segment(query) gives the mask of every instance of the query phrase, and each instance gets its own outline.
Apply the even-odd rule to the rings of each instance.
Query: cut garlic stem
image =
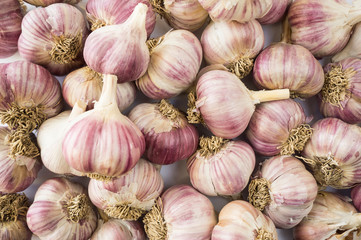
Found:
[[[270,90],[254,91],[250,91],[251,98],[257,102],[258,103],[272,101],[286,99],[290,98],[290,93],[289,89],[279,89],[275,90]]]
[[[117,76],[109,74],[104,74],[103,81],[103,86],[101,95],[98,102],[95,104],[94,108],[104,107],[113,103],[116,103],[117,82],[118,79]]]

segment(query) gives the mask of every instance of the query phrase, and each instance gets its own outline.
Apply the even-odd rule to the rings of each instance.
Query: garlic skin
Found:
[[[330,186],[339,189],[347,189],[361,182],[361,176],[357,173],[361,171],[361,156],[360,152],[361,136],[361,131],[359,126],[348,124],[336,118],[326,118],[316,122],[312,127],[314,131],[310,139],[306,144],[302,153],[303,158],[302,159],[311,169],[318,183],[323,187]]]
[[[93,0],[88,0],[86,6],[87,17],[90,23],[92,31],[104,26],[109,25],[115,25],[124,23],[132,13],[137,4],[140,3],[146,4],[148,8],[146,15],[146,23],[147,37],[149,37],[153,31],[155,26],[156,20],[156,16],[148,0],[105,0],[101,1]]]
[[[272,6],[270,10],[262,17],[258,19],[257,20],[263,25],[272,24],[276,23],[281,20],[284,15],[285,15],[287,8],[292,1],[293,0],[272,0]]]
[[[139,3],[134,9],[129,18],[124,22],[122,24],[105,26],[94,31],[90,34],[85,43],[84,50],[84,57],[85,61],[89,67],[99,73],[116,75],[118,78],[118,83],[133,81],[144,75],[147,69],[149,62],[149,51],[146,44],[147,34],[145,27],[146,19],[146,14],[149,8],[144,3]]]
[[[303,109],[301,105],[293,100],[289,99],[284,100],[262,103],[257,106],[255,112],[252,116],[246,132],[247,137],[256,152],[266,156],[272,156],[280,154],[283,155],[291,155],[296,153],[302,151],[304,146],[312,134],[312,130],[308,123],[310,119],[306,117]]]
[[[85,19],[81,12],[75,7],[71,5],[63,3],[56,3],[44,8],[37,8],[26,14],[22,22],[22,32],[19,39],[18,45],[20,56],[29,61],[43,66],[55,75],[65,75],[73,70],[82,66],[84,62],[82,55],[83,46],[88,33]]]
[[[351,196],[353,204],[360,213],[361,205],[361,184],[359,184],[354,187],[353,188],[351,192]]]
[[[87,109],[89,110],[94,108],[94,103],[99,100],[101,93],[103,85],[103,75],[94,71],[88,67],[84,67],[74,71],[70,73],[66,76],[62,85],[62,91],[64,99],[69,106],[73,107],[80,98],[86,102],[87,102]],[[136,97],[136,89],[134,83],[130,82],[125,83],[117,84],[117,104],[120,111],[127,109],[134,101]]]
[[[225,196],[238,197],[243,189],[247,186],[250,177],[254,169],[256,160],[254,152],[250,145],[242,141],[228,141],[216,137],[208,138],[204,138],[202,137],[200,141],[200,148],[187,161],[187,168],[193,187],[202,193],[209,196]]]
[[[328,192],[320,191],[318,194],[311,211],[308,215],[294,230],[294,240],[312,240],[317,239],[321,240],[336,239],[360,239],[361,236],[358,230],[361,223],[361,216],[354,207],[341,196]]]
[[[347,58],[339,62],[327,64],[324,68],[325,74],[325,84],[320,94],[322,101],[320,107],[321,113],[326,117],[335,117],[352,124],[359,123],[361,122],[361,60],[356,58]]]
[[[163,36],[157,39],[148,40],[148,44],[150,53],[150,60],[147,72],[136,81],[137,86],[147,97],[154,99],[159,99],[170,98],[178,95],[191,86],[195,80],[202,61],[202,47],[196,36],[191,32],[184,30],[175,30],[167,33]]]
[[[272,221],[268,217],[264,215],[257,209],[252,206],[252,205],[245,201],[237,200],[229,203],[223,207],[219,215],[219,221],[213,230],[211,240],[229,240],[233,239],[242,240],[265,239],[276,240],[278,239],[276,229]]]
[[[84,187],[78,184],[70,182],[70,181],[64,178],[54,178],[46,181],[40,186],[35,195],[33,204],[29,208],[27,215],[27,222],[30,230],[41,239],[51,239],[55,240],[68,239],[88,239],[96,228],[97,222],[97,218],[95,213],[93,210]]]
[[[264,38],[264,34],[261,26],[256,20],[252,20],[243,24],[235,21],[227,22],[211,22],[206,28],[202,34],[201,39],[205,59],[208,64],[224,64],[229,70],[229,71],[234,73],[241,79],[249,74],[252,70],[253,64],[253,60],[263,48],[265,39]]]
[[[361,50],[359,42],[360,42],[361,32],[361,24],[357,23],[359,24],[356,24],[352,32],[350,39],[345,47],[338,53],[332,57],[332,62],[339,62],[347,58],[361,58]]]
[[[143,219],[147,235],[150,240],[185,240],[192,239],[203,240],[210,239],[212,230],[216,223],[216,217],[213,206],[210,200],[190,186],[184,185],[176,185],[165,191],[157,201],[156,205],[153,206],[151,211],[147,213]]]
[[[17,52],[18,39],[21,33],[21,22],[23,18],[21,6],[18,0],[3,0],[2,3],[3,7],[0,10],[0,27],[1,31],[0,38],[0,59],[9,57]]]
[[[91,240],[117,240],[121,239],[128,240],[146,240],[145,234],[143,229],[139,222],[133,221],[125,221],[118,219],[109,219],[108,221],[103,224],[99,226],[98,222],[98,227],[90,239]]]
[[[149,162],[143,159],[140,159],[137,164],[132,170],[125,174],[108,182],[104,182],[93,179],[90,180],[88,188],[90,199],[94,205],[103,210],[109,217],[127,220],[137,220],[141,215],[150,210],[163,190],[164,184],[163,180],[158,170]]]
[[[23,0],[28,3],[36,6],[40,6],[44,7],[48,6],[52,4],[59,3],[65,3],[74,5],[80,2],[82,0]]]
[[[279,228],[289,229],[295,226],[311,211],[313,203],[317,195],[318,189],[316,181],[310,172],[308,172],[301,161],[291,156],[275,156],[262,163],[261,170],[256,174],[258,178],[251,180],[249,187],[249,202],[258,209],[264,212],[274,223]],[[297,182],[293,180],[297,178]]]
[[[325,1],[311,0],[299,0],[293,2],[289,8],[288,17],[292,32],[292,42],[295,44],[300,45],[308,49],[315,57],[320,58],[327,56],[333,55],[339,52],[346,46],[351,34],[353,26],[361,20],[360,14],[361,10],[361,5],[359,1],[354,1],[352,5],[344,0],[329,0]]]

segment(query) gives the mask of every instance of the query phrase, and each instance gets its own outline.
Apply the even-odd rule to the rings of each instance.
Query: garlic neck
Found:
[[[230,141],[219,137],[213,136],[211,138],[203,137],[203,135],[200,139],[199,145],[200,147],[199,152],[200,156],[204,157],[208,157],[212,155],[216,154],[221,151],[225,144],[229,142]]]
[[[167,225],[164,219],[163,214],[163,207],[162,203],[161,198],[159,198],[156,203],[148,213],[144,216],[143,220],[145,231],[147,235],[150,240],[166,240],[167,238]]]
[[[296,151],[300,153],[303,149],[305,145],[312,135],[313,133],[313,129],[307,124],[300,124],[299,126],[291,130],[288,138],[285,143],[284,143],[280,146],[281,150],[280,154],[283,155],[291,155],[295,153]]]
[[[253,99],[256,104],[263,102],[273,101],[277,100],[281,100],[290,98],[290,93],[289,89],[278,89],[276,90],[269,90],[253,91],[249,91],[250,93],[251,98]]]
[[[109,74],[104,74],[103,81],[103,86],[102,90],[101,95],[98,102],[95,104],[94,109],[108,106],[112,104],[117,104],[116,100],[117,88],[117,76]]]
[[[270,184],[267,179],[263,178],[257,178],[259,179],[254,179],[250,182],[249,187],[249,194],[248,199],[251,204],[256,208],[261,211],[263,211],[267,205],[271,202],[271,198],[269,190]]]
[[[0,223],[4,223],[15,222],[20,216],[22,217],[26,217],[29,205],[27,197],[25,195],[17,194],[7,194],[0,196]]]
[[[125,220],[130,221],[136,221],[146,212],[145,210],[129,206],[132,203],[121,203],[123,204],[119,204],[112,206],[107,207],[104,211],[109,217]]]
[[[288,17],[285,17],[282,23],[283,30],[281,40],[280,42],[285,43],[291,43],[291,29],[289,24]]]
[[[67,219],[75,223],[77,223],[82,220],[86,218],[90,210],[89,201],[88,197],[84,194],[78,194],[77,196],[73,197],[67,202],[66,207]]]
[[[230,72],[234,74],[239,78],[242,79],[245,77],[252,71],[254,63],[253,64],[254,60],[248,57],[244,56],[241,57],[241,58],[236,61],[226,65],[226,66],[229,71]]]
[[[87,105],[83,100],[78,100],[75,104],[70,114],[68,119],[69,121],[75,118],[81,114],[85,112]]]
[[[50,58],[51,56],[51,60],[59,64],[68,64],[73,62],[77,58],[82,47],[82,33],[81,31],[75,36],[63,36],[65,35],[58,36],[54,35],[53,38],[54,43],[52,48],[49,52]]]

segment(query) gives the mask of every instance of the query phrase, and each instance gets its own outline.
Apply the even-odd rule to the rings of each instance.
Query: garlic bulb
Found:
[[[128,117],[136,124],[145,136],[146,146],[144,156],[153,163],[162,165],[171,164],[177,161],[188,158],[190,156],[196,151],[198,142],[198,133],[195,127],[187,122],[186,116],[177,109],[166,100],[161,100],[161,103],[146,103],[140,104],[133,108]]]
[[[36,6],[40,6],[45,7],[55,3],[62,3],[73,4],[73,5],[78,3],[82,0],[23,0],[28,3]]]
[[[352,5],[344,0],[326,0],[322,1],[314,0],[299,0],[293,2],[289,8],[288,17],[290,23],[292,34],[292,42],[308,49],[315,57],[320,58],[338,53],[345,47],[350,37],[354,25],[361,21],[361,3],[359,0],[353,1]]]
[[[66,76],[62,85],[62,91],[64,99],[72,108],[78,100],[81,99],[87,102],[87,109],[93,109],[95,101],[98,101],[100,96],[103,85],[103,78],[102,74],[95,72],[91,68],[87,67],[83,67],[74,71],[70,73]],[[136,89],[134,83],[128,82],[125,83],[117,84],[117,102],[119,110],[122,111],[129,107],[134,101],[136,96]]]
[[[307,123],[310,119],[306,117],[303,109],[301,105],[293,100],[288,99],[286,100],[274,101],[258,105],[250,121],[246,134],[255,151],[266,156],[273,156],[278,154],[285,155],[291,155],[302,151],[304,146],[312,134],[313,130]]]
[[[325,118],[317,122],[312,126],[313,130],[313,133],[310,139],[306,144],[302,153],[302,159],[311,169],[318,183],[323,187],[330,186],[334,188],[349,188],[361,182],[361,177],[358,173],[361,169],[361,156],[360,152],[361,138],[361,130],[358,126],[348,124],[336,118]]]
[[[332,57],[332,61],[335,62],[339,62],[347,58],[361,58],[361,50],[359,42],[360,41],[359,39],[361,35],[361,24],[359,23],[357,24],[356,24],[352,32],[350,39],[345,47],[338,53]]]
[[[255,109],[255,104],[263,102],[289,98],[289,89],[266,91],[249,91],[246,87],[235,75],[226,71],[218,70],[213,70],[207,72],[201,76],[197,83],[196,92],[197,99],[195,99],[194,94],[190,92],[188,106],[188,120],[192,123],[198,123],[202,121],[206,124],[210,131],[216,136],[228,139],[234,138],[240,135],[246,128]],[[203,120],[199,119],[200,115]]]
[[[46,181],[39,187],[35,195],[33,204],[29,208],[27,215],[27,221],[29,229],[36,235],[43,239],[61,240],[65,239],[69,240],[84,239],[88,239],[96,228],[97,221],[97,217],[88,198],[85,188],[79,184],[73,183],[64,178],[54,178]]]
[[[21,22],[23,17],[21,9],[21,5],[18,0],[2,0],[2,7],[0,10],[0,27],[1,31],[0,38],[0,58],[6,58],[11,56],[17,51],[18,39],[21,33]]]
[[[0,239],[9,240],[30,240],[32,235],[32,234],[28,228],[26,222],[26,215],[29,205],[28,199],[25,195],[19,194],[0,194]]]
[[[318,191],[318,187],[316,181],[310,172],[308,172],[302,162],[295,158],[290,156],[275,156],[262,163],[261,170],[256,174],[256,178],[251,181],[249,185],[249,196],[248,198],[250,203],[270,218],[278,228],[283,228],[288,229],[295,226],[310,212]]]
[[[356,58],[347,58],[339,62],[327,64],[324,69],[325,71],[325,83],[320,94],[322,99],[321,110],[322,114],[327,117],[335,117],[352,124],[361,122],[361,60]]]
[[[145,160],[140,159],[135,167],[129,172],[109,182],[103,182],[92,179],[89,184],[88,188],[90,200],[92,201],[94,205],[103,210],[109,217],[127,220],[136,220],[152,208],[163,189],[164,184],[161,176],[157,169],[150,163]]]
[[[124,23],[132,13],[137,4],[140,3],[147,4],[148,8],[146,15],[146,24],[147,36],[149,37],[153,31],[155,26],[156,20],[156,16],[148,0],[131,0],[133,1],[125,0],[104,0],[100,1],[94,0],[88,0],[86,6],[87,17],[90,23],[92,31],[104,26],[109,25],[115,25]]]
[[[83,101],[78,101],[75,105],[72,111],[65,111],[54,117],[46,120],[41,126],[38,131],[37,138],[37,142],[41,151],[41,158],[44,166],[52,172],[59,174],[71,174],[80,176],[83,174],[77,171],[69,166],[69,165],[65,160],[62,153],[62,148],[61,143],[64,137],[65,133],[64,131],[71,121],[79,115],[85,112],[86,105]]]
[[[212,234],[212,240],[229,240],[233,239],[242,240],[261,240],[265,239],[270,240],[278,240],[276,229],[272,221],[268,217],[263,215],[260,211],[247,202],[238,200],[229,203],[223,207],[219,215],[219,220],[218,224],[214,228]]]
[[[288,5],[293,1],[291,0],[272,0],[272,6],[268,12],[262,17],[258,19],[257,19],[262,25],[269,24],[273,24],[277,22],[282,19],[282,18],[286,12]]]
[[[63,3],[57,3],[44,8],[36,8],[25,15],[22,24],[22,32],[19,39],[18,46],[20,55],[25,59],[32,62],[43,66],[49,70],[53,75],[65,75],[75,69],[83,65],[84,61],[82,55],[83,46],[88,33],[86,22],[83,15],[76,7]]]
[[[146,43],[147,35],[145,26],[146,20],[146,15],[148,8],[144,3],[139,3],[134,9],[129,18],[124,22],[122,24],[105,26],[94,31],[90,34],[85,43],[84,50],[84,58],[88,66],[97,72],[104,74],[110,74],[117,75],[119,83],[133,81],[144,75],[147,69],[149,61],[149,51]]]
[[[245,23],[239,23],[235,21],[227,22],[211,22],[206,28],[202,34],[201,39],[205,59],[208,64],[223,64],[228,68],[230,72],[235,73],[240,78],[247,76],[252,71],[253,65],[253,60],[263,48],[264,44],[264,34],[261,25],[256,20],[252,20]]]
[[[72,168],[85,174],[90,177],[104,180],[122,175],[133,168],[143,153],[145,148],[145,143],[144,136],[134,123],[121,113],[116,103],[116,94],[117,78],[112,75],[104,75],[104,83],[101,95],[99,101],[95,104],[94,109],[86,112],[75,118],[65,131],[65,135],[62,144],[62,151],[65,159]]]
[[[254,169],[255,165],[255,155],[252,148],[246,143],[242,141],[228,141],[214,136],[210,138],[201,137],[199,145],[201,147],[187,161],[187,168],[192,185],[203,194],[211,196],[230,196],[234,198],[239,198],[241,191],[245,188]]]
[[[357,185],[353,188],[351,192],[351,196],[353,203],[353,204],[360,213],[361,205],[361,184],[359,184]]]
[[[157,99],[170,98],[179,94],[191,86],[195,79],[200,67],[202,60],[202,47],[196,36],[191,32],[184,30],[175,30],[167,33],[160,38],[148,40],[148,45],[150,53],[150,60],[147,72],[137,80],[136,84],[143,93],[150,98]]]
[[[294,230],[294,240],[312,240],[351,239],[356,240],[361,238],[361,234],[358,230],[361,224],[361,214],[349,203],[342,197],[333,193],[320,191],[318,194],[311,211],[308,215]]]
[[[152,208],[152,210],[147,213],[143,219],[145,230],[149,239],[152,240],[180,240],[187,239],[208,240],[211,236],[212,230],[216,223],[216,217],[213,206],[210,200],[190,186],[184,185],[176,185],[165,191]]]

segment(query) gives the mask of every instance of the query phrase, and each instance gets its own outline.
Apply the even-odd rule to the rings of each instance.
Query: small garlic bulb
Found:
[[[72,108],[80,98],[81,99],[87,102],[87,109],[93,109],[95,101],[98,101],[101,94],[102,89],[103,85],[103,78],[102,74],[95,72],[91,68],[87,67],[83,67],[74,71],[70,73],[66,76],[62,85],[62,91],[64,99]],[[134,83],[130,82],[125,83],[117,84],[117,102],[119,110],[122,111],[129,107],[134,101],[136,96],[136,89]]]
[[[361,184],[359,184],[354,187],[353,188],[351,192],[351,196],[353,204],[360,213],[361,207]]]
[[[350,39],[345,47],[338,53],[332,57],[332,62],[339,62],[347,58],[361,58],[361,45],[359,44],[361,35],[361,23],[357,23],[354,28]]]
[[[43,66],[49,70],[53,75],[65,75],[75,69],[83,65],[83,59],[82,54],[84,43],[88,33],[85,19],[81,12],[75,7],[71,5],[63,3],[56,3],[44,8],[37,8],[27,13],[24,18],[22,24],[22,32],[19,39],[18,46],[20,55],[25,59],[32,62]]]
[[[55,3],[65,3],[74,5],[80,2],[82,0],[23,0],[28,3],[36,6],[40,6],[45,7]]]
[[[320,94],[322,99],[321,107],[320,109],[323,115],[327,117],[335,117],[352,124],[361,122],[361,60],[356,58],[347,58],[339,62],[327,64],[324,69],[325,73],[325,83]]]
[[[137,86],[148,98],[157,99],[170,98],[178,95],[191,86],[195,80],[202,61],[202,47],[196,36],[191,32],[184,30],[175,30],[167,33],[160,38],[148,40],[148,45],[150,53],[150,60],[147,72],[136,81]]]
[[[14,193],[16,194],[0,194],[0,239],[7,240],[30,240],[32,235],[31,231],[28,229],[26,221],[26,214],[28,210],[29,204],[28,198],[24,195]]]
[[[212,230],[216,223],[216,217],[213,206],[210,200],[190,186],[184,185],[176,185],[165,191],[152,208],[145,216],[143,219],[145,230],[147,235],[150,240],[182,240],[187,239],[208,240],[211,236]]]
[[[229,70],[229,71],[235,74],[240,78],[247,76],[252,71],[254,59],[263,48],[265,39],[264,38],[264,34],[261,26],[256,20],[252,20],[245,23],[239,23],[235,21],[227,22],[211,22],[206,28],[202,34],[201,39],[205,59],[208,64],[224,64]]]
[[[213,230],[211,240],[228,240],[232,239],[243,240],[261,240],[265,239],[270,240],[278,240],[276,229],[272,221],[268,217],[263,215],[260,211],[252,206],[252,205],[245,201],[237,200],[229,203],[223,207],[219,215],[219,221]]]
[[[361,129],[359,126],[347,124],[341,120],[334,118],[325,118],[312,125],[313,133],[310,139],[306,144],[302,153],[301,159],[309,166],[319,184],[323,187],[329,186],[340,189],[349,188],[361,182],[361,176],[357,173],[361,171],[361,156],[360,152],[361,138]]]
[[[288,229],[295,226],[310,212],[318,191],[318,187],[316,181],[310,172],[308,172],[302,162],[295,158],[290,156],[275,156],[262,163],[261,170],[256,174],[257,178],[253,179],[249,185],[249,202],[255,207],[261,211],[271,219],[278,228]]]
[[[64,178],[54,178],[46,181],[40,186],[35,195],[33,204],[29,208],[27,215],[27,222],[30,230],[41,239],[64,240],[88,239],[96,228],[97,222],[97,217],[88,198],[85,188],[79,184],[73,183]]]
[[[286,12],[287,8],[292,1],[293,0],[272,0],[272,6],[268,12],[262,17],[258,19],[257,20],[263,25],[269,24],[273,24],[277,22],[282,19],[282,18]]]
[[[294,240],[319,240],[348,239],[356,240],[361,238],[361,236],[358,230],[361,224],[361,214],[343,197],[333,193],[321,191],[318,194],[311,211],[305,219],[298,225],[294,228]]]
[[[151,209],[157,199],[163,190],[164,183],[159,171],[149,162],[143,159],[140,159],[135,167],[129,172],[109,182],[104,182],[93,179],[89,182],[88,190],[90,199],[94,205],[105,212],[109,217],[126,220],[136,220]]]
[[[280,154],[283,155],[291,155],[302,151],[304,146],[313,133],[312,128],[307,123],[310,119],[306,117],[302,106],[298,103],[289,99],[276,101],[266,103],[262,103],[257,106],[248,126],[246,133],[249,140],[255,151],[266,156],[272,156]]]

